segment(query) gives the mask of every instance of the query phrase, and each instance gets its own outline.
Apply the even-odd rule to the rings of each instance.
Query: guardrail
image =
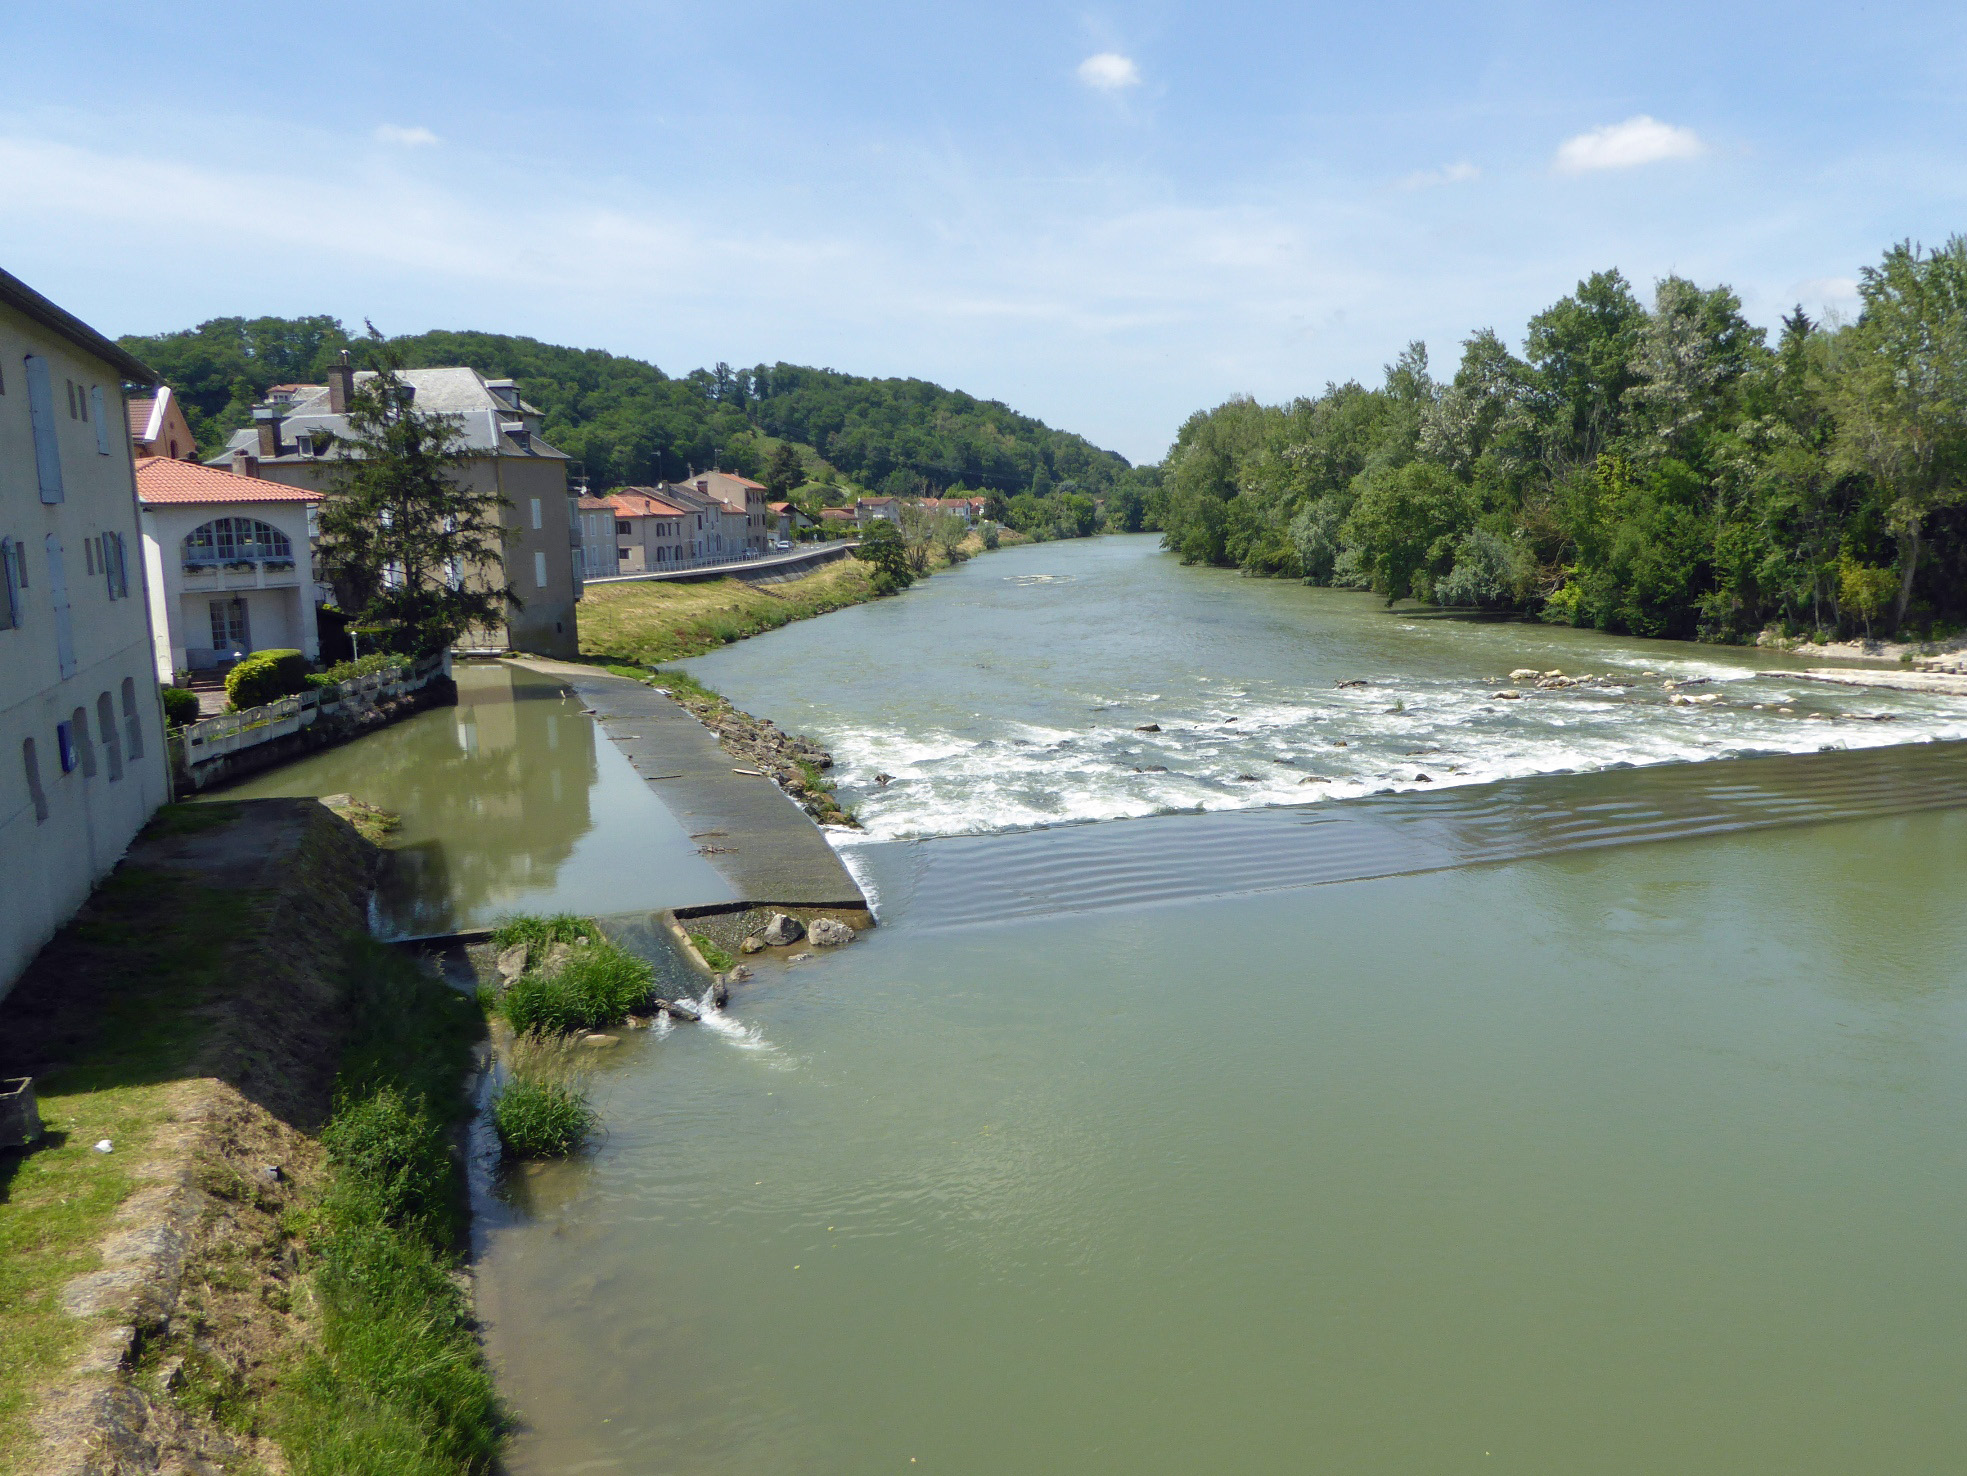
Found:
[[[224,757],[304,730],[325,716],[360,712],[421,688],[448,668],[448,653],[441,653],[380,670],[331,686],[285,697],[269,704],[203,719],[175,730],[169,735],[177,766],[197,788],[201,769]]]
[[[684,561],[629,574],[584,577],[583,584],[590,586],[622,583],[691,579],[724,574],[743,576],[765,570],[789,567],[822,558],[837,558],[859,544],[858,538],[797,545],[790,551],[753,554],[740,559]]]

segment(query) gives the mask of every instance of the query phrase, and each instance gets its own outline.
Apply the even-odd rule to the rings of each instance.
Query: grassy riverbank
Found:
[[[0,1461],[7,1476],[176,1462],[190,1469],[433,1472],[484,1470],[503,1432],[465,1295],[452,1278],[464,1211],[462,1173],[450,1143],[481,1018],[475,1004],[365,937],[363,903],[374,850],[341,819],[309,801],[168,808],[0,1005],[0,1075],[33,1074],[49,1134],[29,1151],[0,1154]]]
[[[868,565],[849,557],[803,577],[774,584],[754,584],[731,578],[696,583],[644,582],[589,586],[583,600],[579,621],[581,655],[597,662],[646,667],[699,655],[729,643],[878,597]],[[983,539],[972,533],[958,549],[962,559],[984,551]],[[932,550],[925,576],[950,566],[950,560],[939,550]],[[1021,539],[1005,534],[1006,546]]]

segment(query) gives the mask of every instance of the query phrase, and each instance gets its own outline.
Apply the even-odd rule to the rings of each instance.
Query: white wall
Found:
[[[44,942],[73,914],[168,793],[167,764],[144,589],[144,568],[125,415],[117,371],[7,306],[0,305],[0,534],[23,544],[28,579],[21,626],[0,631],[0,994],[5,992]],[[41,501],[24,359],[30,353],[46,359],[51,375],[64,500],[50,505]],[[127,552],[129,598],[111,598],[107,578],[89,572],[86,544],[107,532],[122,534]],[[65,566],[74,669],[61,673],[47,539],[56,539]],[[83,708],[89,761],[64,774],[56,731]],[[97,411],[87,424],[68,415],[65,385],[72,381],[87,391],[102,388],[108,434],[99,439]],[[98,730],[98,698],[108,695],[116,730],[110,742]],[[38,763],[40,806],[29,784],[23,749],[31,739]],[[123,693],[127,679],[134,711],[126,717]],[[132,716],[140,755],[130,754]]]
[[[313,615],[313,586],[306,502],[284,500],[264,503],[228,502],[145,505],[142,511],[146,568],[151,572],[150,593],[152,621],[158,632],[158,671],[165,682],[189,664],[187,648],[208,648],[211,642],[209,604],[212,599],[239,597],[247,600],[250,649],[297,648],[312,661],[318,659],[318,627]],[[293,569],[240,574],[222,570],[193,580],[183,569],[182,540],[198,527],[219,517],[250,517],[269,524],[287,536],[294,553]]]

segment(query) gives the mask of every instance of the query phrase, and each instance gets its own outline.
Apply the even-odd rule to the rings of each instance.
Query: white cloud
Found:
[[[1557,151],[1553,165],[1559,173],[1572,174],[1611,169],[1623,169],[1665,160],[1692,158],[1705,152],[1705,144],[1692,130],[1663,123],[1647,115],[1639,115],[1620,123],[1602,126],[1566,140]]]
[[[1132,59],[1116,52],[1104,52],[1087,57],[1077,68],[1077,75],[1083,83],[1100,91],[1113,92],[1140,84],[1141,78],[1138,68]]]
[[[1400,183],[1403,189],[1415,189],[1469,182],[1481,177],[1481,169],[1468,161],[1459,161],[1437,169],[1418,171],[1405,177]]]
[[[374,138],[379,142],[409,147],[421,147],[434,146],[440,142],[438,136],[427,128],[419,126],[405,127],[383,123],[374,130]]]

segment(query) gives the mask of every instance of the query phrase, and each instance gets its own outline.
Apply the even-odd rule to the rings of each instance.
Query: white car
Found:
[[[775,551],[790,551],[793,546],[790,540],[782,539],[777,539],[772,541],[771,546]]]

